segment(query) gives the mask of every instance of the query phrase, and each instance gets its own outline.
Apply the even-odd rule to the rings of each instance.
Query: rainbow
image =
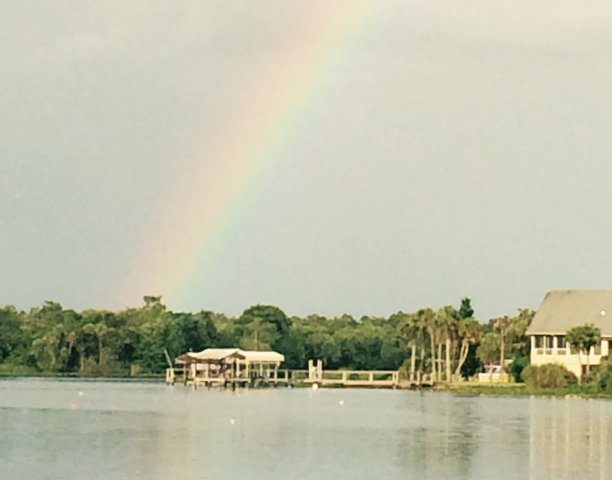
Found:
[[[257,79],[245,97],[254,100],[234,108],[228,122],[216,127],[215,141],[204,146],[196,146],[198,155],[202,160],[199,168],[186,171],[169,198],[162,198],[157,208],[152,208],[156,219],[143,237],[142,257],[135,261],[123,291],[132,299],[144,294],[161,293],[169,305],[181,307],[195,296],[202,275],[211,275],[228,239],[234,235],[240,224],[237,220],[256,199],[270,174],[290,157],[291,145],[300,135],[299,128],[313,105],[323,101],[330,86],[330,77],[335,67],[348,60],[369,32],[384,8],[384,1],[342,1],[324,3],[325,9],[320,12],[309,12],[309,25],[316,22],[316,28],[298,24],[292,44],[300,45],[299,49],[285,52],[282,58],[275,57],[275,69],[267,65],[251,77]],[[312,8],[308,2],[304,8]]]

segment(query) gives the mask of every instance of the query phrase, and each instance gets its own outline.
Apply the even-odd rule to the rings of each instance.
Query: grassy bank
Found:
[[[564,397],[571,398],[575,397],[580,398],[599,398],[612,399],[612,392],[603,392],[598,390],[596,385],[591,384],[573,385],[555,389],[549,388],[530,388],[523,383],[488,384],[484,383],[461,383],[442,386],[435,388],[438,390],[445,391],[449,391],[453,393],[471,395],[491,395],[526,396],[530,395]]]

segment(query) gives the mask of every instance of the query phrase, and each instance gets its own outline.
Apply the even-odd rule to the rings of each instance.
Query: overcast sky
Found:
[[[247,92],[269,89],[273,82],[249,74],[273,65],[280,70],[291,52],[299,55],[318,34],[318,22],[327,19],[326,29],[343,28],[343,15],[332,14],[331,1],[108,1],[3,1],[0,27],[0,302],[28,308],[50,298],[72,308],[138,306],[143,294],[161,293],[172,309],[209,309],[235,314],[254,303],[274,303],[290,314],[379,315],[458,303],[462,296],[471,296],[479,318],[515,313],[518,307],[537,307],[546,290],[557,288],[612,288],[612,5],[603,1],[397,1],[372,9],[373,14],[326,73],[325,89],[309,99],[307,116],[280,154],[278,166],[259,180],[258,193],[243,199],[249,205],[234,217],[213,262],[198,264],[190,277],[188,293],[173,298],[160,283],[152,293],[144,277],[141,290],[126,287],[125,277],[138,274],[144,253],[155,245],[154,227],[165,228],[158,209],[164,198],[175,198],[185,171],[202,172],[217,153],[207,150],[218,125],[240,114]],[[214,177],[196,178],[207,191]],[[171,237],[181,249],[180,231]],[[353,9],[356,2],[344,2],[340,8]],[[229,165],[226,175],[241,175]]]

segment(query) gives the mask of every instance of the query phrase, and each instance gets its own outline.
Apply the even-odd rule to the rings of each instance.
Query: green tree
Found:
[[[508,316],[504,316],[493,320],[494,327],[499,333],[499,348],[500,354],[499,359],[501,371],[504,372],[505,370],[505,354],[506,338],[508,330],[511,324],[511,320]]]
[[[276,306],[264,305],[255,305],[245,310],[240,317],[240,321],[244,323],[248,323],[256,319],[260,319],[262,321],[273,325],[278,333],[282,335],[288,332],[291,323],[290,320],[282,310]]]
[[[214,313],[207,311],[201,311],[195,314],[187,313],[170,313],[173,322],[175,322],[182,338],[177,352],[170,352],[177,355],[185,351],[193,351],[197,352],[209,347],[218,346],[219,336],[214,320]]]
[[[589,359],[590,349],[601,343],[601,330],[593,324],[585,324],[585,325],[574,327],[570,329],[566,332],[566,339],[570,346],[576,348],[579,354],[579,361],[582,368],[582,360],[581,356],[583,350],[586,350],[587,359],[586,364],[586,375],[588,379],[590,371],[590,363]]]
[[[79,314],[72,310],[64,310],[59,303],[47,301],[40,307],[34,308],[25,316],[22,329],[29,341],[30,347],[27,355],[39,370],[50,373],[67,371],[70,354],[68,347],[70,343],[70,332],[79,321]]]
[[[510,352],[514,358],[528,356],[530,344],[529,339],[526,334],[527,329],[530,325],[535,315],[535,311],[528,309],[522,308],[518,310],[518,314],[510,319],[510,323],[506,330],[506,342],[510,347]]]
[[[245,326],[243,332],[243,337],[240,344],[240,347],[246,350],[271,350],[279,337],[279,335],[273,323],[267,322],[261,318],[253,317]]]
[[[413,375],[417,372],[417,357],[419,349],[423,350],[427,326],[422,321],[422,317],[415,313],[405,314],[407,313],[399,312],[392,317],[399,323],[399,334],[406,344],[410,346],[411,357],[410,362],[410,374]],[[419,364],[419,372],[422,372],[422,360]]]
[[[603,363],[602,364],[596,376],[596,380],[597,386],[599,391],[603,392],[612,393],[612,361],[609,357],[608,360]]]
[[[435,313],[434,320],[437,338],[438,348],[438,369],[437,378],[442,380],[442,366],[444,365],[445,380],[450,382],[452,369],[451,358],[451,352],[453,343],[456,336],[458,314],[454,307],[450,306],[444,306]],[[442,358],[442,351],[444,347],[445,359]]]
[[[24,336],[21,330],[23,322],[24,313],[18,311],[14,306],[5,306],[0,308],[0,363],[4,362],[10,359],[15,362],[19,362],[27,346]]]
[[[493,332],[489,332],[484,335],[477,349],[477,355],[480,360],[485,364],[491,365],[500,358],[500,334]]]
[[[476,320],[472,318],[467,318],[459,322],[458,327],[458,335],[461,341],[461,346],[459,354],[459,360],[454,374],[459,378],[463,366],[469,354],[470,346],[475,345],[481,341],[484,333],[484,326]]]
[[[461,300],[460,307],[458,313],[459,319],[462,320],[474,317],[474,311],[471,304],[471,298],[466,297]]]
[[[422,308],[417,311],[417,315],[425,326],[429,340],[430,350],[430,371],[433,378],[437,379],[436,354],[436,344],[438,336],[438,332],[437,325],[435,321],[435,312],[430,308]],[[425,352],[423,352],[423,357],[425,356]]]

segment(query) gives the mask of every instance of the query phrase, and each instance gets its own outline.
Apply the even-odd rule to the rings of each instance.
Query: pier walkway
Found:
[[[199,372],[194,375],[194,370],[184,367],[166,369],[166,383],[170,385],[179,382],[194,388],[207,387],[241,388],[310,386],[325,387],[344,387],[410,389],[433,386],[434,383],[429,375],[416,373],[406,378],[401,378],[399,370],[323,370],[321,361],[314,362],[310,360],[308,364],[308,370],[296,370],[272,368],[261,368],[236,372],[232,370],[223,375],[213,374],[209,371]]]

